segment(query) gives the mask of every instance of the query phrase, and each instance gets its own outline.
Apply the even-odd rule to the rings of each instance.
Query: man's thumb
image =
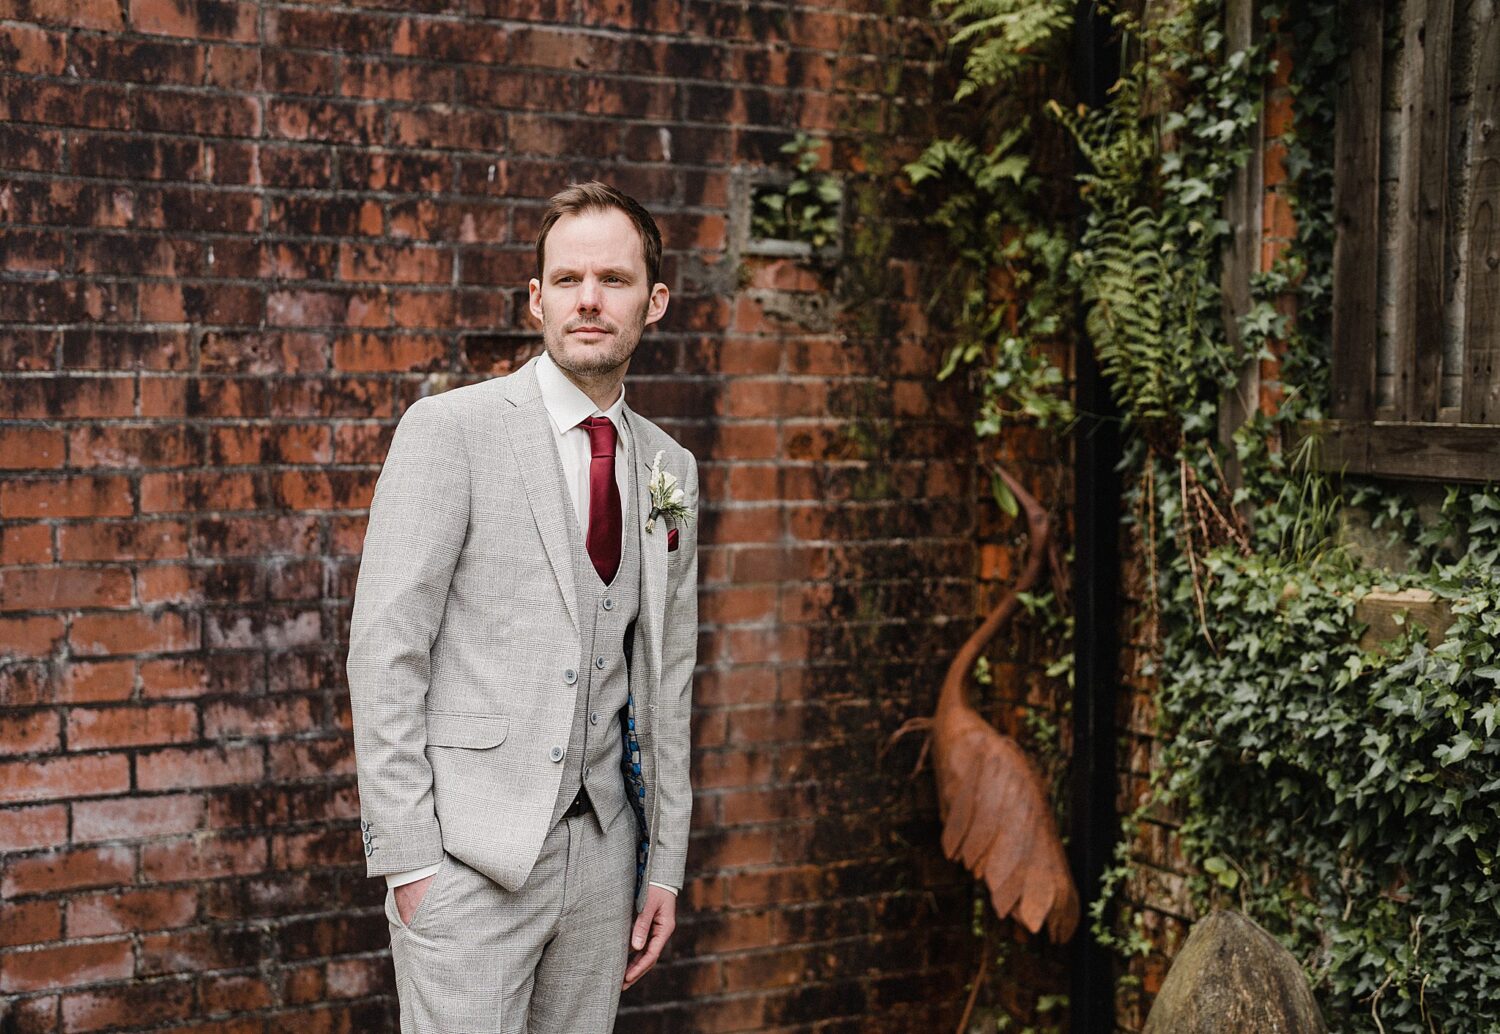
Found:
[[[647,913],[643,912],[638,918],[634,925],[632,935],[632,945],[634,949],[639,950],[645,947],[646,941],[647,924],[648,920]]]

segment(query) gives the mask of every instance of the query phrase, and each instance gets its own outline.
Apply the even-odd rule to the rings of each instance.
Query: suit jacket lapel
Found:
[[[657,450],[656,442],[648,433],[649,428],[626,404],[623,408],[634,442],[637,521],[636,533],[639,541],[639,554],[642,567],[640,617],[645,620],[645,635],[649,656],[649,670],[652,676],[652,685],[659,681],[662,670],[662,648],[667,566],[666,522],[658,518],[653,532],[645,532],[645,524],[651,509],[649,482],[651,462]]]
[[[561,465],[549,416],[540,395],[532,359],[507,380],[507,397],[513,408],[505,422],[509,441],[543,545],[576,632],[580,629],[572,561],[569,547],[567,491],[561,476]]]

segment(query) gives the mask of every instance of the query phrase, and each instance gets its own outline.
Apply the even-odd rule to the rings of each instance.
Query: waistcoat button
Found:
[[[612,609],[614,604],[612,598],[608,597],[605,597],[602,602],[602,607],[607,611]]]
[[[606,665],[606,661],[603,655],[596,656],[595,664],[596,668],[603,670]]]
[[[561,746],[553,746],[550,750],[549,754],[550,758],[553,762],[559,762],[563,759],[564,751]]]
[[[600,715],[598,711],[595,711],[590,714],[589,718],[590,724],[597,725],[600,719]]]

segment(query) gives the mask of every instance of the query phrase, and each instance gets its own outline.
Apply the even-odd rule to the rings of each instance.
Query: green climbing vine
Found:
[[[1171,5],[1118,4],[1114,14],[1124,69],[1102,109],[1082,110],[1065,95],[1072,5],[1041,0],[937,0],[963,71],[954,99],[968,116],[904,170],[956,260],[933,289],[934,310],[950,314],[954,342],[939,377],[964,371],[976,389],[980,440],[1002,441],[1019,424],[1065,433],[1073,420],[1062,360],[1080,316],[1124,415],[1129,436],[1128,520],[1145,586],[1138,636],[1151,644],[1145,674],[1155,680],[1159,746],[1149,796],[1126,822],[1119,860],[1094,911],[1094,935],[1126,956],[1158,950],[1134,887],[1145,863],[1135,849],[1145,828],[1175,828],[1193,910],[1224,904],[1245,910],[1301,960],[1332,1031],[1383,1034],[1500,1029],[1500,765],[1500,491],[1449,486],[1435,503],[1387,484],[1326,478],[1308,447],[1291,450],[1288,428],[1327,409],[1332,240],[1333,98],[1344,55],[1334,0],[1259,4],[1253,44],[1228,45],[1225,0],[1183,0]],[[1252,278],[1249,310],[1226,327],[1220,276],[1231,233],[1223,202],[1259,131],[1264,85],[1287,59],[1294,124],[1278,141],[1297,235],[1269,270]],[[1436,633],[1411,625],[1377,648],[1362,644],[1356,601],[1371,590],[1420,589],[1447,603],[1453,623]],[[1247,361],[1278,360],[1283,393],[1226,441],[1220,434],[1220,406]],[[1350,544],[1349,525],[1361,522],[1408,549],[1406,563],[1377,567]],[[1057,133],[1074,143],[1080,166],[1059,177]],[[1055,600],[1051,627],[1068,634]]]

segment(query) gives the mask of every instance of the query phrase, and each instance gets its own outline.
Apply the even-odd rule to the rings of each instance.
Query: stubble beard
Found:
[[[578,378],[590,379],[609,375],[629,361],[637,347],[644,331],[649,298],[632,324],[617,328],[612,336],[612,346],[606,351],[591,348],[576,356],[569,354],[565,346],[565,334],[561,324],[544,321],[543,330],[544,346],[555,365]]]

